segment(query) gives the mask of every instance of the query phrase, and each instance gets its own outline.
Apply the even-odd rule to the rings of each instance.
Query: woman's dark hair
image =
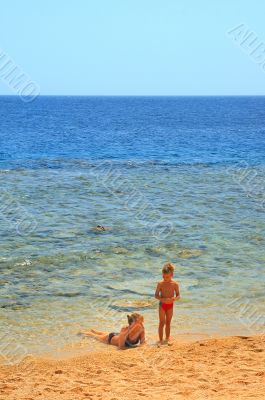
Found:
[[[128,323],[130,326],[134,321],[135,319],[131,316],[129,315],[127,315]]]
[[[131,315],[127,315],[128,323],[130,326],[134,321],[138,321],[142,323],[144,322],[144,319],[142,315],[137,313],[132,313]]]

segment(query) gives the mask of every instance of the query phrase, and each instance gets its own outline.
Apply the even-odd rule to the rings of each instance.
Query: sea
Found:
[[[158,321],[158,305],[154,292],[164,263],[170,261],[176,265],[174,278],[180,285],[181,299],[175,304],[172,325],[172,336],[199,334],[205,335],[253,335],[265,332],[265,218],[265,97],[107,97],[41,96],[26,104],[18,96],[0,96],[0,356],[8,361],[13,353],[36,354],[84,345],[90,352],[90,339],[84,339],[80,331],[95,328],[106,332],[119,330],[127,321],[127,313],[138,312],[144,316],[147,336],[152,344],[156,337]]]

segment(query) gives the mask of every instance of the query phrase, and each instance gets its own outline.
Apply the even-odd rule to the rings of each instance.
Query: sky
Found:
[[[249,50],[244,49],[227,32],[242,24],[255,33],[261,45],[265,42],[265,0],[56,0],[0,0],[0,54],[7,56],[40,87],[40,95],[265,95],[265,70],[254,59]],[[17,94],[1,75],[1,61],[0,63],[0,95]]]

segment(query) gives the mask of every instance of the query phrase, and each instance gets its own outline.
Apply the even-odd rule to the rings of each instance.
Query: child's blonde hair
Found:
[[[172,275],[175,269],[175,267],[173,263],[168,262],[166,263],[165,263],[162,269],[162,273],[165,274],[172,273]]]

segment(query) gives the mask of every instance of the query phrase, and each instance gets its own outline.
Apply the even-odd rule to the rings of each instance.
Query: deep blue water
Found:
[[[29,104],[23,103],[18,97],[0,97],[1,161],[3,165],[27,165],[28,160],[79,159],[95,160],[102,159],[129,160],[154,160],[172,163],[227,163],[236,162],[242,159],[254,164],[265,163],[265,97],[41,97]]]
[[[242,332],[252,333],[263,332],[265,325],[264,280],[265,210],[265,97],[41,97],[30,103],[23,103],[18,97],[0,97],[0,180],[1,188],[0,211],[0,336],[4,342],[13,339],[30,351],[38,351],[78,340],[75,333],[81,328],[93,327],[115,330],[123,323],[127,312],[137,310],[144,314],[149,334],[155,335],[157,324],[157,305],[153,294],[163,263],[169,259],[176,264],[176,279],[180,282],[182,298],[176,308],[172,333],[195,332]],[[97,224],[109,227],[106,231],[95,230]]]

